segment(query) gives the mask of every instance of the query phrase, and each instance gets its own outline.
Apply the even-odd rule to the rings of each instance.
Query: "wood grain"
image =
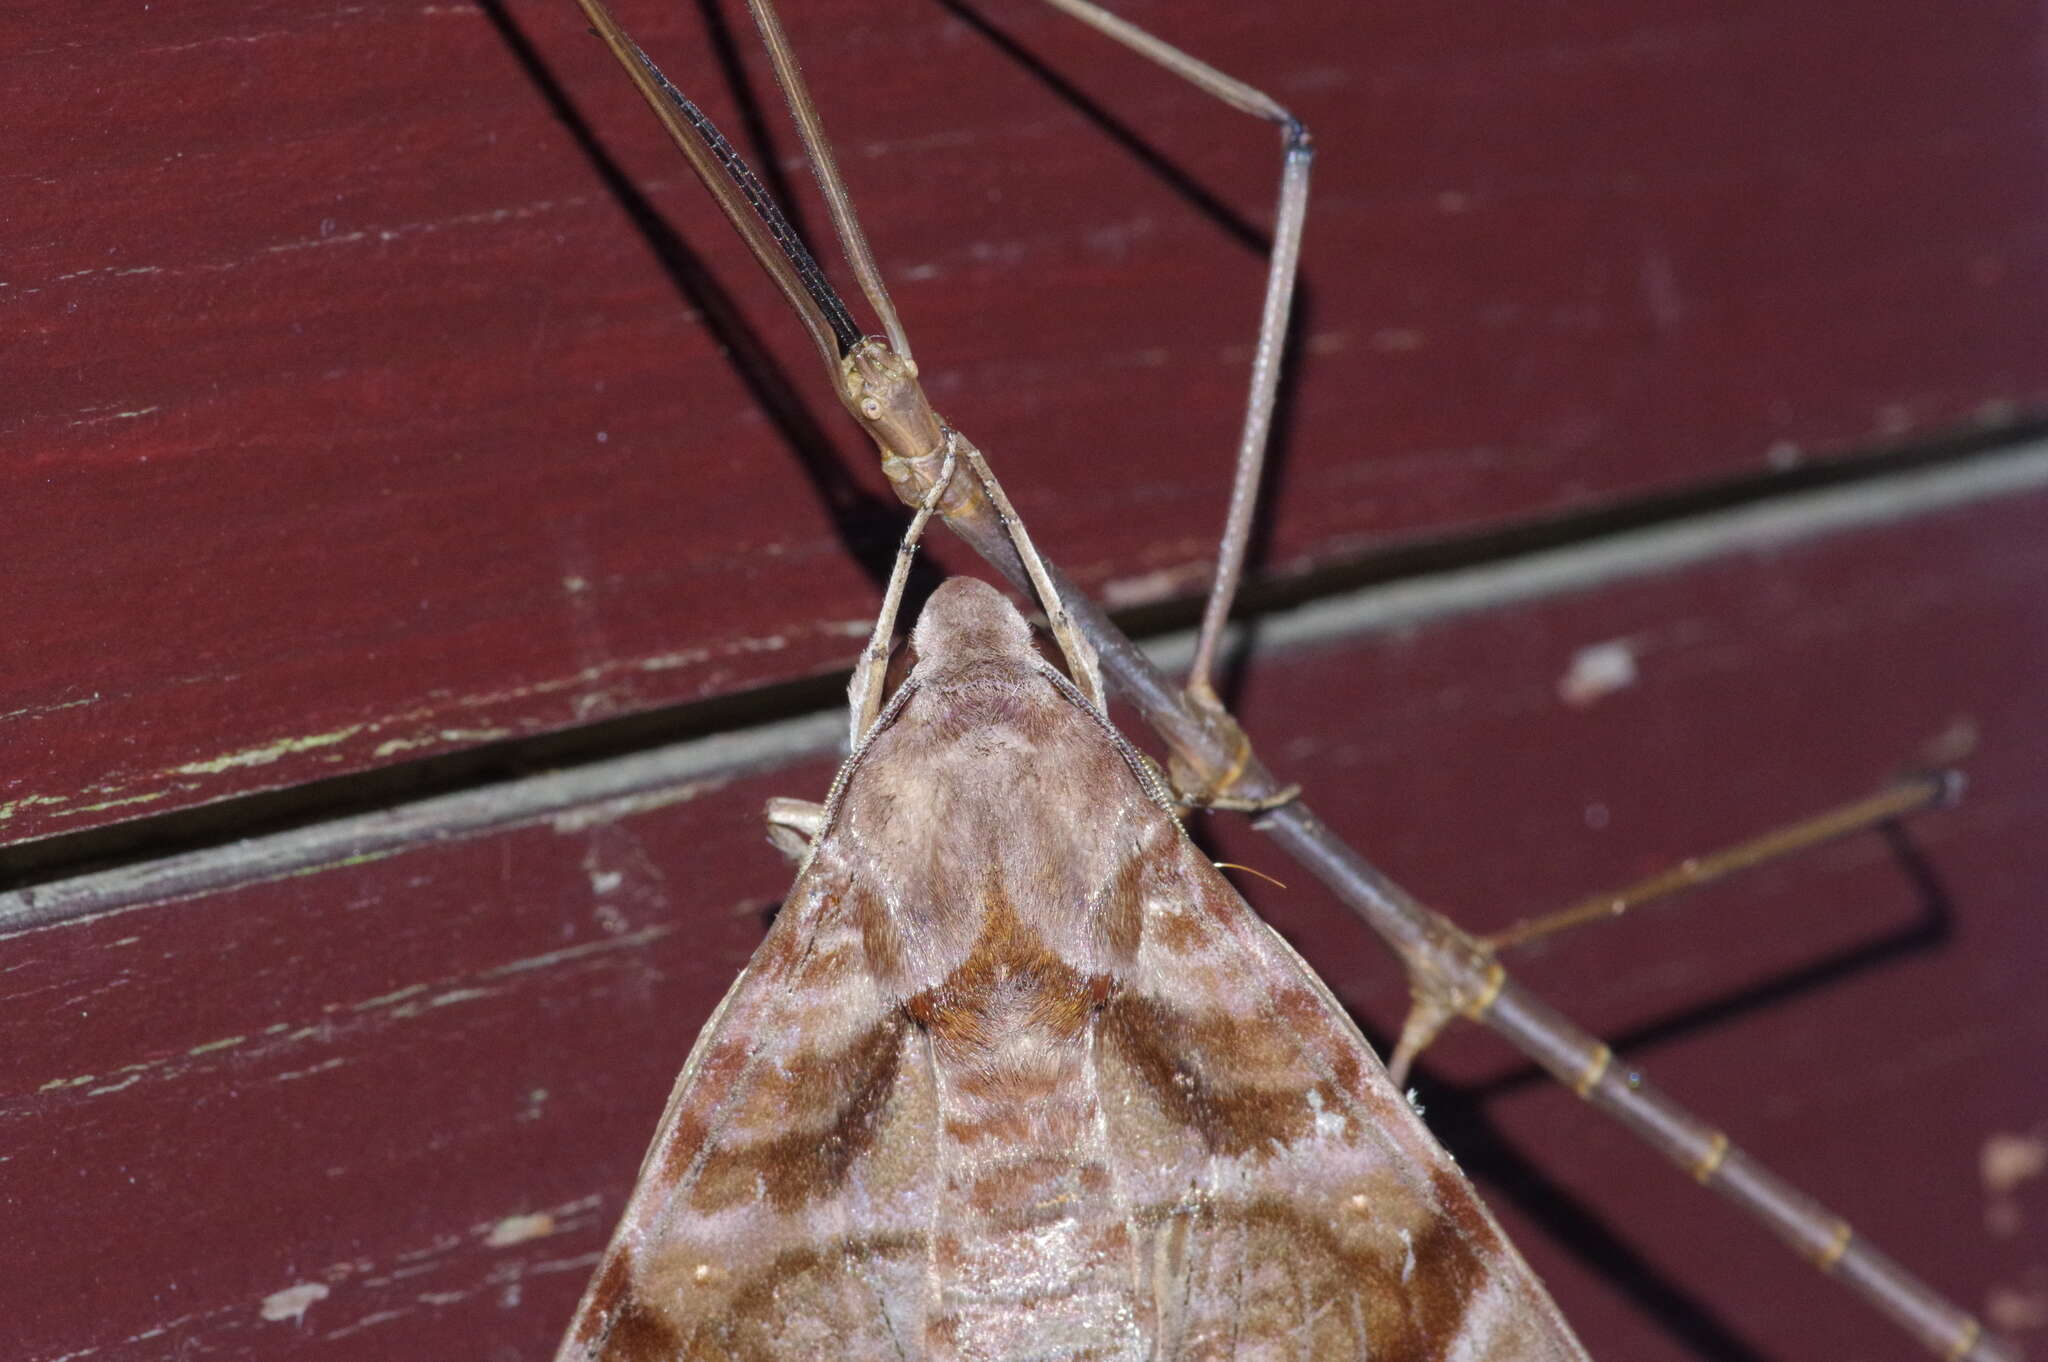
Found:
[[[1247,679],[1243,713],[1270,758],[1407,885],[1482,929],[1873,786],[1928,738],[1967,722],[1981,739],[1968,803],[1914,821],[1900,845],[1863,837],[1524,959],[1527,978],[1751,1147],[1974,1310],[2023,1309],[2038,1296],[2044,1181],[1987,1192],[1978,1160],[1994,1135],[2040,1139],[2048,1020],[2037,985],[2048,735],[2033,694],[2048,657],[2038,494],[1288,651]],[[27,1359],[543,1357],[569,1314],[694,1030],[752,947],[788,871],[752,830],[765,794],[818,794],[831,770],[823,760],[751,778],[695,783],[243,887],[78,920],[0,939],[0,1006],[11,1040],[0,1066],[0,1309],[12,1355]],[[1597,1356],[1663,1359],[1902,1356],[1889,1328],[1478,1032],[1458,1032],[1430,1056],[1420,1088],[1431,1121],[1479,1182]],[[1398,974],[1365,935],[1310,885],[1283,891],[1239,878],[1377,1036],[1389,1035],[1405,1000]],[[1573,705],[1559,691],[1583,649],[1619,644],[1635,659],[1635,681]],[[1219,821],[1217,854],[1290,878],[1257,836]]]
[[[898,521],[769,297],[564,3],[311,5],[219,0],[100,13],[29,0],[0,69],[8,93],[6,326],[7,666],[0,670],[0,841],[48,836],[816,674],[848,660]],[[1559,9],[1456,5],[1366,15],[1336,0],[1290,5],[1284,25],[1254,7],[1150,3],[1124,9],[1278,95],[1312,124],[1321,148],[1287,450],[1267,548],[1276,571],[1348,559],[1375,543],[1460,534],[2035,416],[2048,393],[2038,16],[2016,0],[1946,10],[1883,4],[1847,26],[1831,4],[1594,3]],[[941,405],[995,457],[1040,537],[1078,578],[1124,602],[1188,591],[1210,549],[1260,280],[1256,247],[1275,171],[1270,137],[1026,3],[963,11],[836,0],[790,16]],[[721,117],[734,107],[704,10],[646,5],[623,15]]]

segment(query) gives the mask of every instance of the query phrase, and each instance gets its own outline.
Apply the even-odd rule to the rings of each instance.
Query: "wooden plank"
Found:
[[[1,68],[10,108],[7,412],[9,536],[0,840],[54,834],[821,672],[848,659],[898,522],[773,305],[566,4],[310,6],[216,0],[95,15],[29,0]],[[1391,539],[1441,535],[2029,416],[2044,397],[2042,113],[2031,7],[2009,0],[1951,13],[1895,4],[1848,29],[1822,0],[1738,7],[1609,1],[1555,10],[1436,5],[1421,19],[1314,0],[1279,23],[1247,6],[1132,4],[1126,10],[1271,89],[1312,123],[1322,146],[1299,358],[1270,561],[1290,571]],[[1044,73],[987,43],[962,12],[845,2],[791,16],[942,405],[996,456],[1039,534],[1081,579],[1126,602],[1189,589],[1209,548],[1260,276],[1251,236],[1270,210],[1272,138],[1028,4],[990,11]],[[718,113],[733,104],[697,12],[653,5],[626,15]],[[694,261],[743,302],[736,333],[710,328]],[[1101,122],[1138,139],[1173,171],[1148,170]],[[738,364],[727,350],[757,325],[768,355]]]
[[[1869,788],[1930,737],[1968,723],[1981,740],[1967,804],[1911,823],[1907,857],[1869,836],[1529,956],[1526,978],[1626,1045],[1623,1054],[1973,1309],[2028,1307],[2047,1182],[2037,1176],[1994,1198],[1977,1171],[1988,1140],[2039,1137],[2048,1012],[2037,984],[2041,923],[2048,733],[2035,702],[2048,645],[2039,493],[1313,646],[1264,660],[1244,685],[1245,720],[1277,767],[1305,783],[1320,810],[1417,892],[1484,929]],[[763,795],[821,791],[830,769],[819,761],[766,776],[651,791],[324,870],[17,933],[0,942],[0,1016],[6,1020],[0,1305],[20,1358],[150,1359],[187,1349],[225,1357],[544,1357],[621,1200],[689,1037],[752,947],[787,873],[752,831]],[[1476,1033],[1456,1033],[1428,1058],[1422,1099],[1601,1357],[1906,1356],[1899,1338],[1714,1201]],[[1380,1038],[1397,1024],[1405,993],[1383,954],[1310,884],[1281,892],[1252,880],[1246,889]],[[1207,830],[1221,855],[1295,880],[1256,836],[1222,820]],[[1632,681],[1563,696],[1587,648],[1633,659]]]

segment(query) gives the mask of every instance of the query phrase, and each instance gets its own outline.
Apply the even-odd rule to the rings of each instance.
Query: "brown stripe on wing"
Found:
[[[1135,963],[1102,1016],[1101,1053],[1108,1082],[1125,1082],[1133,1099],[1108,1109],[1120,1182],[1145,1211],[1140,1260],[1151,1262],[1160,1336],[1175,1362],[1272,1354],[1320,1359],[1494,1359],[1498,1362],[1585,1362],[1584,1353],[1456,1166],[1421,1124],[1335,999],[1180,833],[1162,822],[1144,838],[1144,930]]]
[[[1329,1111],[1340,1107],[1335,1086],[1301,1064],[1297,1045],[1252,1018],[1187,1012],[1153,995],[1124,991],[1111,998],[1102,1015],[1101,1041],[1141,1079],[1152,1097],[1173,1118],[1197,1133],[1211,1152],[1228,1156],[1268,1157],[1313,1131],[1318,1113],[1305,1097],[1313,1089]]]
[[[898,1362],[921,1330],[924,1227],[936,1106],[917,1028],[878,989],[863,963],[857,897],[826,847],[800,879],[762,948],[699,1038],[669,1103],[642,1176],[560,1354],[564,1362],[643,1362],[752,1356],[834,1356],[862,1362]],[[766,1339],[809,1340],[794,1353],[778,1352]]]
[[[591,1356],[604,1358],[608,1362],[666,1362],[682,1356],[682,1338],[635,1291],[632,1253],[622,1249],[610,1256],[598,1280],[592,1285],[586,1310],[580,1315],[571,1339]]]
[[[707,1216],[764,1196],[777,1212],[794,1212],[807,1202],[835,1195],[852,1165],[872,1147],[886,1101],[895,1084],[909,1022],[900,1013],[892,1013],[845,1048],[831,1053],[802,1053],[758,1074],[725,1138],[704,1153],[689,1194],[691,1208]],[[734,1138],[743,1129],[770,1130],[773,1134],[747,1142]],[[686,1152],[679,1146],[671,1157],[685,1160]],[[683,1169],[666,1170],[680,1181]]]
[[[1366,1362],[1439,1362],[1453,1353],[1469,1304],[1482,1294],[1491,1274],[1483,1254],[1456,1230],[1440,1221],[1413,1238],[1412,1251],[1390,1261],[1285,1196],[1255,1195],[1238,1202],[1149,1209],[1140,1216],[1151,1249],[1194,1288],[1177,1301],[1163,1303],[1162,1357],[1178,1362],[1205,1362],[1269,1355]],[[1481,1351],[1468,1357],[1518,1356]]]

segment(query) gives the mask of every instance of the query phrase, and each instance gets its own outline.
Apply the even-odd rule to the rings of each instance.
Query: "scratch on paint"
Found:
[[[337,1056],[303,1069],[281,1072],[273,1076],[273,1082],[286,1082],[308,1077],[344,1066],[349,1061],[344,1057]]]
[[[5,821],[15,817],[17,813],[41,806],[62,805],[68,802],[67,797],[36,794],[21,797],[0,805],[0,821]]]
[[[23,707],[0,714],[0,722],[55,713],[96,703],[103,697],[97,691],[88,696],[77,699]]]
[[[491,978],[538,969],[591,955],[623,948],[630,949],[662,938],[675,930],[674,926],[656,925],[619,937],[594,941],[510,962],[484,972],[482,977]]]
[[[358,723],[324,733],[278,740],[210,759],[187,763],[171,768],[174,774],[194,776],[221,774],[232,769],[266,765],[298,753],[336,745],[363,731],[368,725]]]

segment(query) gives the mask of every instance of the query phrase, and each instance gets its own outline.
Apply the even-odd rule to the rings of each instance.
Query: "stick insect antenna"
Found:
[[[911,347],[859,222],[850,194],[837,168],[832,145],[771,0],[747,1],[834,225],[845,258],[897,355],[907,362],[912,360]]]
[[[581,9],[633,82],[698,177],[803,322],[837,386],[841,361],[863,338],[842,301],[771,195],[710,119],[669,80],[608,12],[601,0],[578,0]],[[839,205],[833,204],[835,223],[839,220]],[[807,147],[811,147],[809,131],[803,132]],[[887,315],[893,331],[894,313]]]

